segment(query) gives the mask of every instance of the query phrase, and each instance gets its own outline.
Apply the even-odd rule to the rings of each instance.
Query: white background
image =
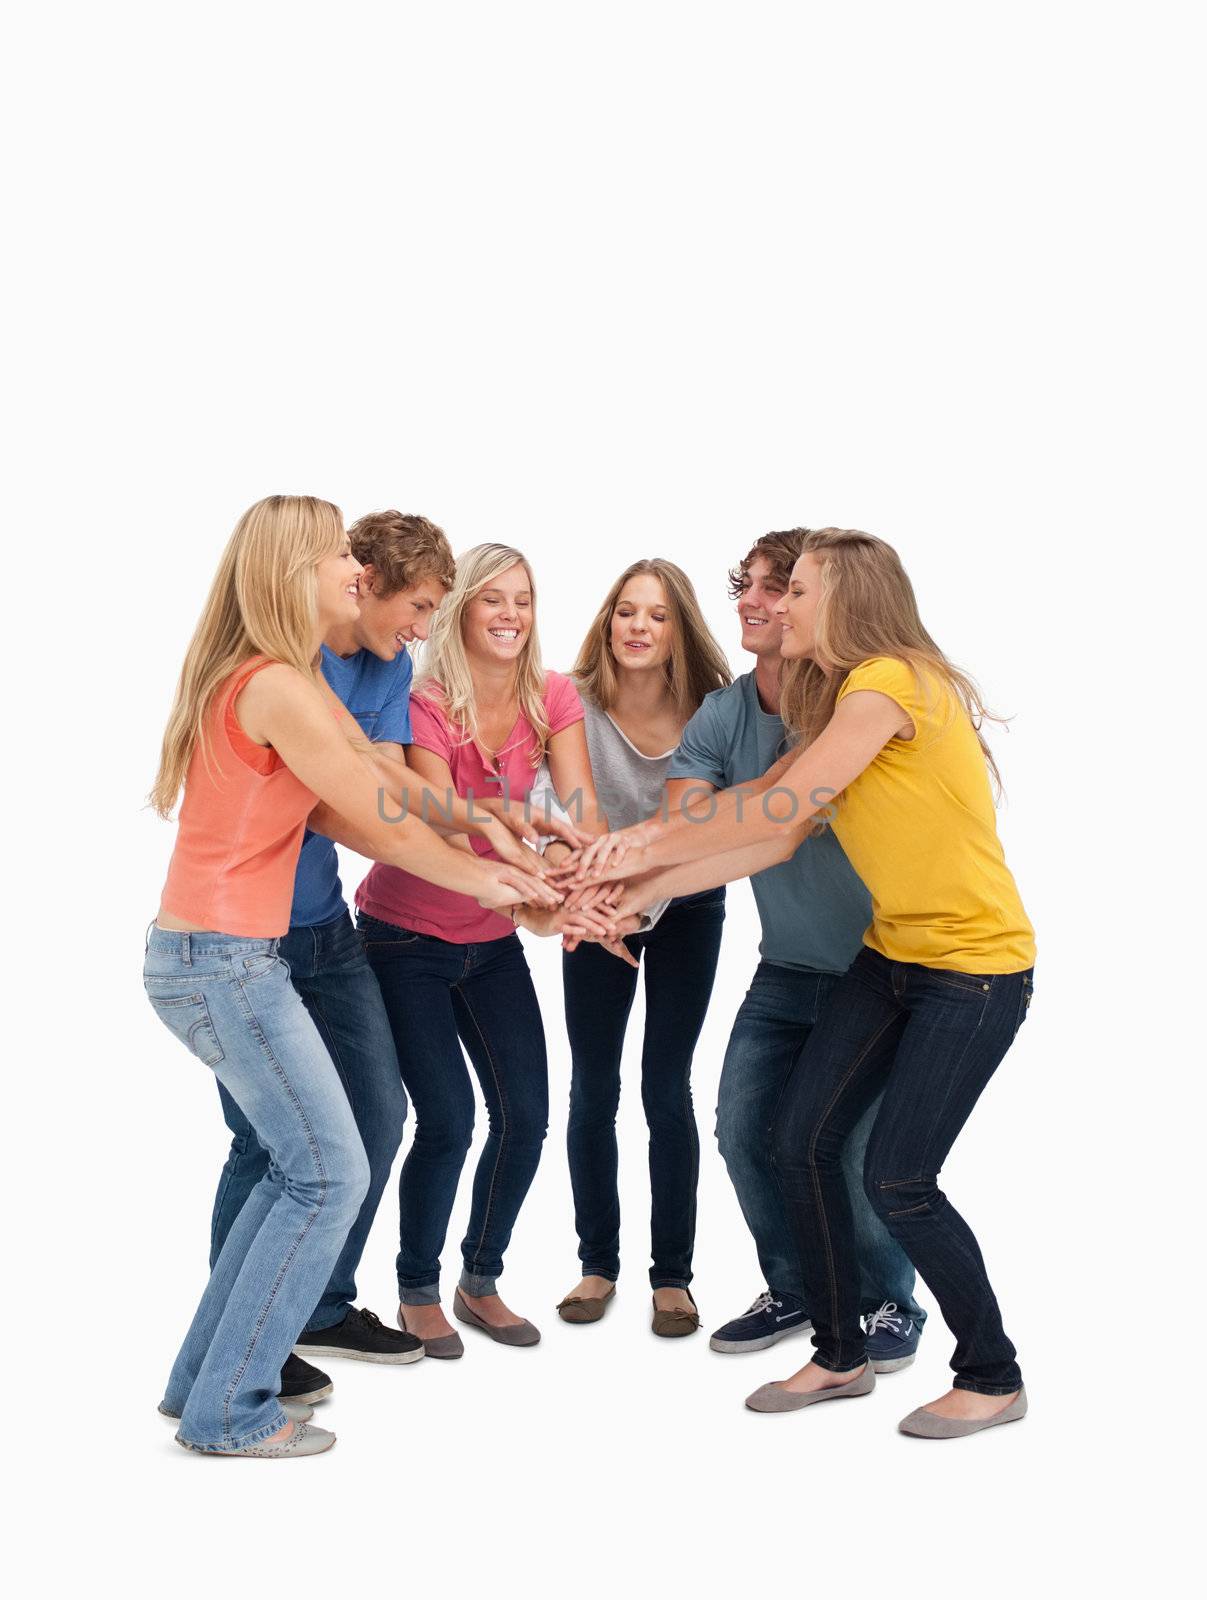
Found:
[[[1184,1468],[1201,1328],[1184,1301],[1196,1287],[1200,1185],[1178,1198],[1199,1038],[1188,1013],[1200,980],[1177,736],[1198,744],[1188,674],[1202,502],[1188,456],[1200,436],[1202,259],[1196,239],[1196,8],[1173,5],[111,5],[42,5],[9,33],[4,97],[9,218],[7,592],[18,625],[10,730],[11,862],[6,1180],[11,1288],[4,1465],[20,1483],[25,1588],[84,1583],[132,1593],[552,1593],[1017,1592],[1023,1585],[1168,1593],[1185,1553]],[[550,1034],[553,1116],[545,1158],[508,1256],[505,1294],[546,1333],[538,1350],[508,1352],[470,1334],[464,1361],[387,1371],[333,1362],[335,1452],[290,1468],[188,1457],[153,1408],[204,1276],[209,1206],[225,1142],[212,1081],[154,1022],[138,976],[173,833],[141,808],[181,656],[222,545],[244,506],[268,492],[314,492],[355,516],[388,505],[433,516],[460,550],[487,538],[519,544],[535,564],[546,664],[565,670],[608,583],[630,558],[660,553],[685,565],[737,670],[743,670],[725,571],[768,528],[834,523],[876,531],[902,551],[931,631],[1014,721],[995,741],[1008,789],[1000,826],[1041,946],[1032,1016],[949,1161],[944,1184],[975,1225],[1027,1373],[1029,1421],[945,1447],[900,1438],[897,1418],[945,1389],[951,1340],[935,1315],[917,1363],[862,1404],[770,1418],[744,1412],[744,1394],[807,1359],[807,1342],[741,1358],[648,1334],[646,1153],[634,1059],[628,1060],[621,1122],[625,1273],[603,1325],[565,1328],[551,1309],[577,1278],[563,1142],[568,1076],[556,948],[527,940]],[[707,1330],[742,1310],[760,1285],[757,1263],[711,1136],[716,1081],[728,1028],[755,963],[756,925],[747,887],[732,889],[721,969],[694,1076],[704,1154],[695,1289]],[[388,1192],[359,1277],[363,1302],[392,1317],[394,1201]]]

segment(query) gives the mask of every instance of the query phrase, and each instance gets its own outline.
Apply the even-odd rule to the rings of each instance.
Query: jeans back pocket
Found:
[[[224,1060],[224,1053],[216,1035],[204,996],[199,993],[185,995],[161,996],[148,990],[148,998],[157,1015],[169,1030],[202,1062],[212,1068]]]

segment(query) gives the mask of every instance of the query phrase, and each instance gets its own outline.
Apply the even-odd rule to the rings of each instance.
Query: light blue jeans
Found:
[[[226,1239],[168,1380],[164,1408],[182,1417],[177,1438],[195,1448],[221,1453],[259,1443],[286,1425],[278,1397],[280,1369],[319,1300],[369,1186],[368,1162],[338,1074],[272,940],[171,932],[151,927],[143,978],[151,1005],[170,1031],[213,1071],[224,1089],[239,1106],[270,1157],[267,1173],[250,1193]]]

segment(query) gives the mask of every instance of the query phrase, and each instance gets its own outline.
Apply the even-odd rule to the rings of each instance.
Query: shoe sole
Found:
[[[196,1453],[219,1459],[297,1459],[329,1452],[337,1441],[334,1434],[329,1442],[318,1449],[303,1452],[299,1452],[278,1456],[255,1456],[247,1451],[220,1451],[208,1450],[188,1443],[177,1438],[175,1442],[191,1453]]]
[[[338,1347],[306,1344],[294,1346],[294,1353],[303,1359],[315,1357],[355,1360],[375,1364],[404,1365],[423,1359],[425,1352],[423,1348],[396,1354],[364,1352]],[[325,1392],[330,1393],[330,1388]]]
[[[873,1370],[878,1374],[889,1374],[906,1368],[915,1361],[915,1355],[911,1354],[903,1357],[877,1361],[873,1360]]]
[[[281,1396],[282,1399],[288,1399],[300,1404],[313,1404],[329,1397],[334,1392],[334,1383],[329,1383],[324,1386],[295,1395]]]
[[[783,1339],[799,1333],[812,1333],[813,1327],[811,1322],[807,1321],[799,1325],[772,1333],[756,1340],[733,1341],[720,1339],[715,1335],[710,1338],[709,1345],[710,1349],[722,1353],[736,1353],[753,1352],[769,1348]]]

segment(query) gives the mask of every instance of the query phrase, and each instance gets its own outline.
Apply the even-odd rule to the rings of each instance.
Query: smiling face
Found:
[[[742,578],[742,593],[737,603],[737,609],[742,628],[742,648],[758,656],[780,656],[781,624],[773,613],[785,592],[782,582],[776,576],[771,562],[765,556],[756,556],[749,564]]]
[[[356,627],[357,644],[382,660],[391,661],[413,640],[426,640],[432,619],[446,592],[442,583],[432,576],[384,598],[378,592],[382,583],[380,574],[370,562],[364,567],[360,580],[360,616]]]
[[[792,572],[787,593],[782,596],[774,609],[774,615],[782,624],[781,654],[788,659],[812,659],[824,666],[815,653],[815,629],[817,608],[823,591],[821,564],[813,553],[805,552],[797,561]]]
[[[494,666],[517,663],[531,630],[533,623],[533,597],[530,577],[523,563],[517,563],[483,586],[466,605],[462,621],[462,630],[466,653],[471,662]]]
[[[633,575],[625,584],[614,605],[609,626],[610,649],[617,668],[623,670],[648,671],[663,667],[671,655],[673,625],[663,583],[651,573]]]
[[[356,620],[360,614],[359,576],[363,569],[351,552],[350,546],[345,538],[342,550],[317,562],[317,622],[321,635]]]

